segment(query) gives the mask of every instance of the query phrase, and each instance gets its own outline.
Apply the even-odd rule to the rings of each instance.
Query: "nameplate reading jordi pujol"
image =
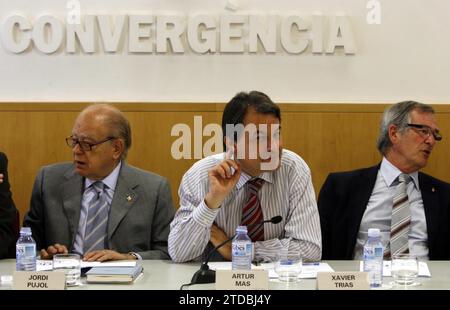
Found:
[[[268,290],[268,281],[269,283],[268,271],[264,270],[216,270],[216,289],[219,290]]]
[[[61,272],[33,272],[19,271],[15,271],[13,275],[13,289],[18,290],[64,290],[66,283],[65,274]]]
[[[317,275],[317,284],[319,290],[369,290],[368,272],[318,272]]]

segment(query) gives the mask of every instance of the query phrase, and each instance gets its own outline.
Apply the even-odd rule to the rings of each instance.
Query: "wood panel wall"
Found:
[[[302,156],[309,165],[312,171],[314,187],[317,194],[326,177],[329,172],[355,169],[376,164],[381,158],[376,149],[375,142],[377,137],[380,118],[385,105],[367,104],[281,104],[282,114],[282,131],[284,147],[294,151]],[[66,145],[64,139],[70,135],[73,123],[77,115],[87,104],[77,103],[0,103],[0,150],[6,153],[9,159],[9,170],[14,199],[22,217],[28,209],[32,186],[39,167],[56,162],[71,160],[71,150]],[[203,126],[209,123],[220,123],[224,104],[207,103],[203,104],[179,103],[160,104],[156,103],[117,103],[117,107],[123,111],[131,122],[133,144],[128,156],[128,163],[167,177],[171,183],[174,200],[177,206],[178,202],[177,191],[182,175],[197,159],[176,160],[171,157],[171,145],[178,138],[171,135],[172,126],[179,123],[188,124],[193,130],[194,116],[203,116]],[[436,105],[437,121],[445,138],[435,148],[425,171],[450,183],[450,166],[449,162],[450,142],[450,105]]]

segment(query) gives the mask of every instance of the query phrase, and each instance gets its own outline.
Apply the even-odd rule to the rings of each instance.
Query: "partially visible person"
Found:
[[[391,106],[384,112],[377,144],[378,149],[383,157],[381,163],[373,167],[346,172],[333,173],[328,176],[319,194],[318,203],[322,229],[323,259],[334,260],[363,259],[363,246],[366,240],[369,228],[380,228],[385,259],[391,259],[393,255],[409,253],[422,259],[443,260],[450,260],[450,184],[418,171],[426,166],[435,146],[442,138],[431,106],[413,101],[404,101]]]
[[[186,262],[207,254],[211,248],[219,245],[235,233],[237,226],[244,225],[248,227],[248,233],[254,244],[253,260],[258,261],[274,261],[282,251],[300,253],[305,261],[318,261],[321,256],[321,241],[319,216],[309,167],[300,156],[289,150],[283,150],[280,129],[281,115],[279,107],[264,93],[253,91],[249,93],[239,92],[225,107],[222,118],[223,140],[227,152],[204,158],[193,165],[184,175],[179,190],[180,206],[172,223],[169,238],[169,252],[172,259],[177,262]],[[231,246],[230,242],[219,249],[215,260],[231,260]],[[282,223],[259,225],[257,224],[278,215],[282,215]],[[229,130],[240,126],[246,130],[240,131]],[[257,151],[252,156],[252,149]]]
[[[125,160],[128,151],[131,145],[131,128],[123,113],[113,106],[105,104],[95,104],[84,109],[76,119],[71,136],[65,139],[73,154],[73,163],[63,163],[42,167],[36,178],[32,194],[30,209],[23,224],[31,228],[42,258],[47,259],[58,253],[74,252],[82,254],[85,261],[98,261],[132,259],[168,259],[167,244],[170,223],[174,214],[170,187],[168,181],[160,176],[128,165]]]
[[[12,194],[10,190],[10,185],[8,179],[8,175],[7,166],[8,162],[7,158],[5,154],[0,152],[0,258],[12,257],[11,248],[13,248],[15,242],[18,236],[17,235],[15,227],[16,215],[17,210],[16,209],[12,198]]]

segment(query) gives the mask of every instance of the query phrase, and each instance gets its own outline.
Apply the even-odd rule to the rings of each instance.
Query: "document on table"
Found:
[[[100,262],[89,262],[81,261],[81,268],[104,266],[105,267],[133,267],[136,265],[136,261],[122,261]],[[49,271],[53,270],[53,261],[51,260],[37,260],[36,267],[36,271]]]
[[[209,262],[208,265],[209,266],[211,270],[231,270],[232,268],[231,262]],[[252,269],[258,269],[256,265],[253,264],[251,265]]]
[[[430,272],[428,266],[426,262],[420,261],[419,264],[418,276],[423,277],[431,277],[431,273]],[[392,276],[391,269],[391,261],[385,261],[387,260],[383,261],[383,276],[386,277],[390,277]],[[360,270],[362,273],[363,269],[363,261],[360,261]]]
[[[333,272],[334,270],[326,263],[304,263],[302,266],[302,270],[298,278],[307,279],[313,279],[317,277],[317,272]],[[278,276],[274,270],[274,263],[262,263],[258,266],[252,264],[252,269],[258,270],[259,269],[268,270],[269,274],[269,278],[278,278]],[[231,270],[231,262],[211,262],[208,264],[211,270]]]

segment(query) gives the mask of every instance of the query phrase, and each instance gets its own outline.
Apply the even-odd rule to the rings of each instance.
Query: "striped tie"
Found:
[[[406,174],[402,174],[398,176],[399,183],[396,187],[395,194],[393,201],[391,225],[390,244],[390,249],[387,249],[384,255],[385,258],[388,259],[397,254],[405,254],[409,253],[408,236],[410,230],[411,216],[407,192],[407,188],[408,184],[411,180],[410,176]]]
[[[247,226],[248,230],[248,234],[253,242],[258,241],[264,240],[264,226],[255,224],[263,221],[263,215],[261,206],[260,201],[258,197],[258,192],[262,186],[265,181],[259,178],[255,178],[250,180],[246,183],[248,196],[247,201],[243,209],[243,212],[241,224],[243,226]]]
[[[89,203],[84,242],[84,253],[86,253],[97,250],[105,249],[106,243],[107,228],[109,205],[108,195],[103,182],[97,181],[87,189],[95,192],[95,195]]]

